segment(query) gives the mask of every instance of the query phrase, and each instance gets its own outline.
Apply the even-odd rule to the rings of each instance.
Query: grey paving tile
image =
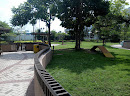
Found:
[[[34,62],[34,59],[33,61],[34,56],[33,52],[28,52],[30,51],[25,52],[19,51],[21,52],[4,52],[2,56],[0,56],[0,96],[26,96],[24,95],[28,96],[25,94],[34,94],[33,91],[32,92],[33,89],[33,84],[32,86],[31,80],[33,79],[34,69],[33,70],[34,64],[33,66]],[[29,95],[32,96],[34,95]],[[31,87],[30,86],[31,83]],[[32,89],[31,91],[30,89],[31,89]]]

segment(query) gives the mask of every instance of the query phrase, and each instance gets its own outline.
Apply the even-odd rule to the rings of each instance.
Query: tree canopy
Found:
[[[45,1],[41,0],[27,0],[27,2],[25,2],[22,4],[17,7],[19,8],[12,8],[12,11],[14,14],[12,18],[11,23],[15,26],[21,26],[21,27],[29,22],[33,25],[36,24],[36,20],[38,20],[38,19],[45,22],[48,27],[49,31],[49,46],[50,44],[50,23],[53,18],[54,20],[55,11],[54,13],[55,7],[53,3],[53,0],[43,0]]]
[[[109,9],[110,9],[109,13],[105,16],[99,16],[97,21],[96,21],[94,25],[93,23],[93,27],[100,32],[100,36],[103,35],[107,38],[111,38],[112,37],[113,39],[113,35],[118,36],[117,40],[118,39],[120,39],[120,35],[123,27],[128,28],[130,23],[130,18],[129,14],[130,15],[125,8],[125,5],[129,5],[127,4],[129,3],[125,2],[127,0],[112,0],[110,1],[110,5]]]
[[[31,6],[28,2],[24,2],[24,3],[19,5],[18,8],[13,7],[12,10],[13,14],[14,14],[11,20],[12,25],[17,26],[21,26],[22,28],[22,26],[27,24],[29,21],[30,23],[32,19],[33,21],[33,17],[34,13],[32,12],[33,8]]]
[[[84,26],[89,26],[93,24],[97,20],[97,16],[102,16],[106,15],[109,11],[109,2],[105,0],[58,0],[57,3],[58,10],[57,11],[58,15],[56,16],[62,21],[61,25],[66,28],[72,30],[75,35],[76,40],[76,44],[75,48],[78,49],[80,49],[80,38],[82,31],[83,33]]]
[[[0,22],[0,27],[3,28],[10,29],[10,30],[7,34],[5,31],[5,33],[1,35],[0,39],[8,40],[6,39],[10,36],[15,36],[15,34],[14,34],[12,29],[8,24],[8,23],[1,21]]]
[[[0,21],[0,27],[7,28],[11,29],[11,27],[5,22]]]

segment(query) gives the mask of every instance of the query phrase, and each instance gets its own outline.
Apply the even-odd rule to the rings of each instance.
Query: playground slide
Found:
[[[114,58],[114,56],[103,46],[93,46],[95,47],[91,48],[91,51],[97,51],[94,49],[99,48],[104,55],[106,57],[110,58]]]

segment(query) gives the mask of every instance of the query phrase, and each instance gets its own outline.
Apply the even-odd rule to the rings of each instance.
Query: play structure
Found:
[[[103,46],[93,46],[93,48],[91,48],[91,51],[97,51],[94,49],[99,48],[104,55],[106,57],[110,58],[114,58],[114,56]]]
[[[45,33],[32,33],[30,34],[34,35],[35,39],[36,42],[36,36],[38,35],[43,36],[43,40],[41,41],[45,42],[44,38],[45,39],[46,36],[47,38],[47,40],[48,42],[49,34]]]

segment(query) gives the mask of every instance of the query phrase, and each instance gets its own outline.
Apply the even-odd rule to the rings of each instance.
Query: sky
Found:
[[[11,8],[15,7],[19,7],[17,6],[21,4],[19,3],[22,3],[28,0],[0,0],[0,20],[3,21],[4,21],[10,25],[11,25],[10,22],[11,19],[13,14],[11,11]],[[65,30],[65,28],[61,27],[60,24],[61,23],[60,20],[59,21],[56,17],[55,20],[51,22],[51,30],[55,30],[57,32],[61,31],[62,32],[66,31]],[[33,27],[29,24],[28,24],[22,28],[24,29],[22,30],[29,30],[31,33],[33,29]],[[46,23],[40,22],[40,28],[44,28],[43,31],[46,31],[47,29],[46,25],[44,24]],[[35,26],[35,29],[39,28],[39,20]],[[129,4],[127,7],[126,5],[126,8],[130,7],[130,6]],[[129,2],[130,5],[130,1],[130,0],[126,0],[128,2]]]
[[[11,8],[15,7],[19,7],[17,6],[21,5],[19,4],[24,2],[28,0],[0,0],[0,20],[3,21],[4,21],[10,25],[11,25],[10,22],[11,19],[13,14],[11,10]],[[51,22],[51,30],[55,30],[57,32],[61,31],[62,32],[66,31],[64,30],[66,29],[60,26],[61,21],[59,19],[55,18],[55,20]],[[33,29],[32,25],[28,24],[25,26],[23,26],[23,30],[29,30],[31,33],[33,30]],[[40,22],[40,28],[44,29],[42,30],[44,31],[48,30],[45,23],[44,22]],[[39,28],[39,20],[35,26],[35,30]]]

